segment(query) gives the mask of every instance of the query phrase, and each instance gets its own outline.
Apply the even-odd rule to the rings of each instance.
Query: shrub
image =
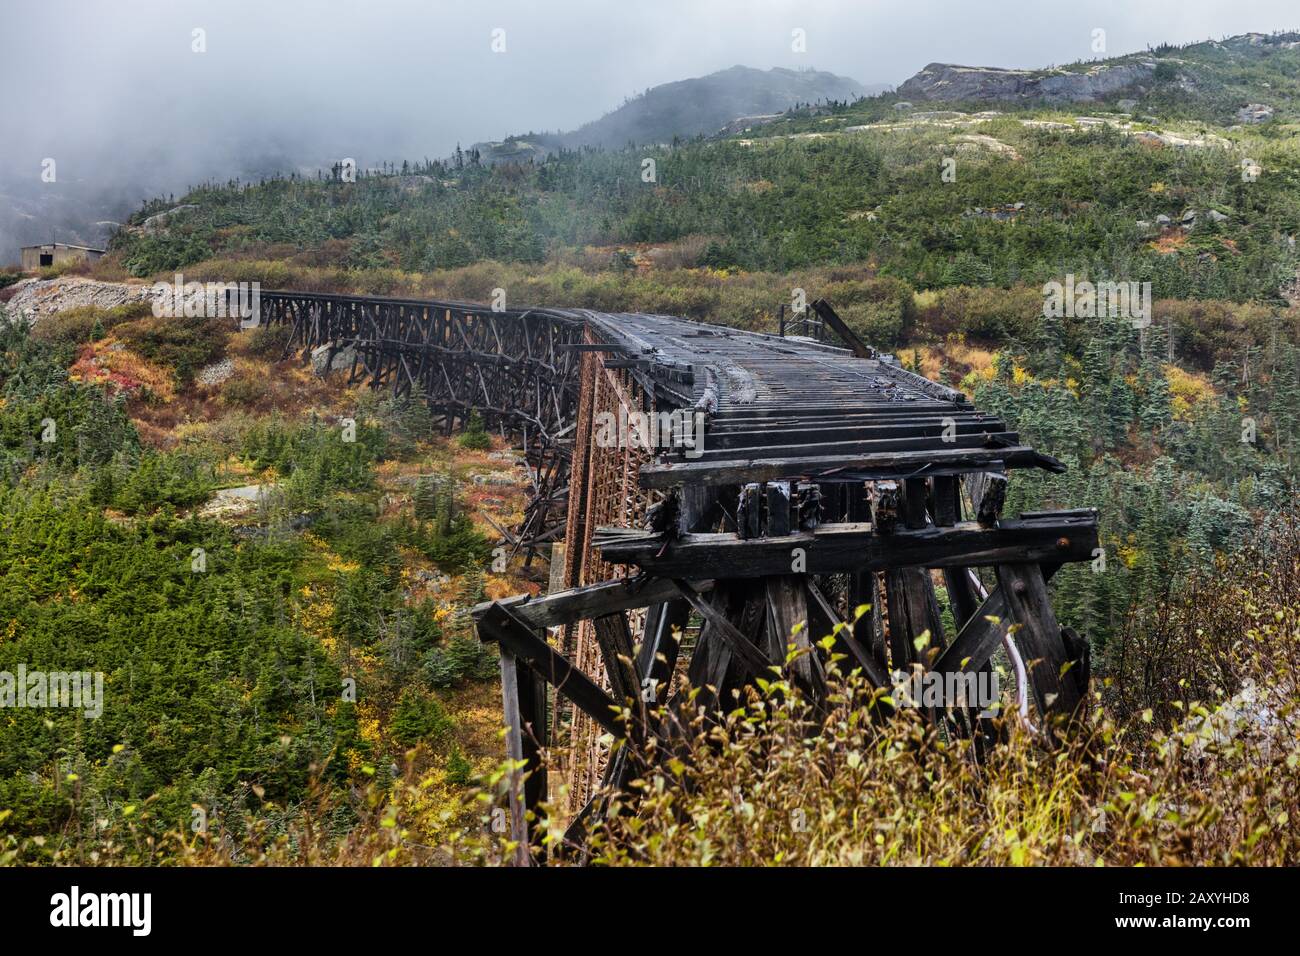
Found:
[[[221,386],[220,399],[223,405],[248,408],[256,406],[263,402],[271,392],[271,384],[265,373],[260,370],[251,368],[243,368],[238,370]]]
[[[491,448],[491,437],[486,431],[482,419],[477,410],[473,410],[471,414],[464,433],[458,438],[458,443],[462,448],[474,450],[483,450]]]
[[[109,330],[124,323],[151,314],[150,302],[143,301],[108,309],[103,309],[91,306],[81,306],[42,316],[31,329],[33,338],[55,344],[82,345],[101,337]]]
[[[223,357],[228,334],[222,322],[206,318],[161,317],[152,316],[119,326],[115,334],[133,350],[147,359],[171,369],[181,385],[189,384],[199,369]]]
[[[393,738],[405,746],[414,746],[420,743],[428,743],[436,746],[442,743],[454,728],[455,724],[437,698],[431,695],[427,696],[408,688],[401,695],[392,723]]]
[[[454,746],[448,758],[446,768],[446,778],[449,783],[462,786],[470,784],[473,773],[473,766],[458,746]]]
[[[285,324],[260,325],[249,333],[244,349],[249,354],[261,358],[277,361],[282,357],[289,342],[291,327]]]
[[[445,688],[467,680],[490,680],[497,676],[499,665],[497,656],[488,649],[475,637],[468,635],[458,635],[450,639],[445,646],[434,647],[426,654],[423,668],[426,680],[432,687]]]

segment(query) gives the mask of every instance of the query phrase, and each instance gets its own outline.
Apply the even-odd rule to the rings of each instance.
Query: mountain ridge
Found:
[[[738,65],[702,76],[668,82],[651,88],[604,115],[565,133],[530,133],[511,136],[502,141],[477,143],[473,145],[488,162],[516,161],[542,157],[561,148],[619,148],[633,142],[638,145],[718,133],[741,119],[762,123],[798,105],[857,99],[891,89],[887,84],[866,84],[825,71],[775,67],[767,70]]]
[[[1103,101],[1122,96],[1137,105],[1185,110],[1205,119],[1227,123],[1245,106],[1271,100],[1294,118],[1294,103],[1300,96],[1300,82],[1279,87],[1277,79],[1300,74],[1300,31],[1280,31],[1273,33],[1250,33],[1180,45],[1164,44],[1145,50],[1102,59],[1038,69],[988,67],[932,62],[898,86],[897,94],[905,99],[932,102],[1042,102],[1050,105]],[[1241,122],[1260,122],[1260,118],[1242,116]],[[1290,68],[1266,70],[1267,65]]]

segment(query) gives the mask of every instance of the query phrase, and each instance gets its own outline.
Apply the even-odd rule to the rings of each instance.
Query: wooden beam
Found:
[[[995,652],[1009,626],[1013,623],[1002,587],[994,587],[961,629],[957,636],[934,663],[933,669],[940,672],[975,672],[986,664]],[[1061,566],[1055,562],[1041,566],[1041,575],[1044,582],[1049,581]],[[990,617],[999,619],[996,625],[989,621]]]
[[[976,593],[967,568],[944,568],[943,573],[950,606],[952,611],[955,628],[959,631],[975,612],[980,602]],[[961,520],[961,506],[958,480],[954,477],[936,477],[931,481],[934,506],[934,523],[940,527],[952,527]]]
[[[679,580],[677,584],[683,596],[725,644],[735,659],[742,664],[752,675],[763,676],[769,673],[772,664],[755,645],[716,608],[706,600],[685,580]]]
[[[950,446],[941,444],[934,449],[854,455],[824,456],[813,455],[793,458],[738,458],[721,462],[686,462],[646,465],[641,468],[640,484],[649,489],[664,489],[687,482],[711,485],[729,485],[806,477],[823,477],[836,473],[863,479],[897,477],[923,472],[927,474],[948,474],[1004,468],[1041,468],[1058,473],[1065,470],[1060,462],[1023,445],[950,451]]]
[[[636,672],[633,643],[630,629],[624,611],[596,618],[593,622],[593,628],[614,698],[619,702],[631,701],[634,708],[639,709],[641,700],[640,681]]]
[[[486,642],[497,642],[515,657],[528,663],[539,676],[554,686],[607,731],[617,737],[625,736],[624,726],[614,717],[620,709],[613,699],[579,669],[543,640],[526,624],[499,603],[493,603],[477,622],[480,639]]]
[[[875,359],[878,354],[876,350],[862,341],[858,335],[854,332],[825,300],[819,298],[810,305],[826,325],[830,326],[853,353],[857,357],[865,359]]]
[[[537,808],[546,798],[546,771],[541,762],[541,751],[547,735],[545,695],[534,672],[503,646],[500,659],[507,756],[511,763],[508,781],[508,803],[511,839],[516,844],[511,862],[517,866],[529,866],[534,862],[530,849],[539,844],[540,828],[536,816]],[[529,811],[535,815],[531,821],[527,818]]]
[[[690,534],[672,542],[653,534],[624,534],[592,541],[604,560],[614,564],[632,564],[661,577],[687,578],[701,569],[726,569],[727,578],[763,577],[790,573],[794,550],[802,549],[806,557],[805,573],[818,574],[873,571],[911,567],[943,567],[989,565],[1018,561],[1061,562],[1090,560],[1097,543],[1096,516],[1002,522],[995,528],[985,528],[968,521],[949,528],[931,527],[918,530],[900,530],[888,536],[874,534],[870,523],[825,524],[811,532],[747,540],[728,533]]]
[[[769,432],[767,443],[736,448],[718,447],[706,438],[702,454],[693,461],[697,464],[722,464],[737,458],[758,457],[773,459],[813,457],[817,458],[928,450],[950,453],[957,450],[989,448],[992,441],[998,443],[995,447],[1014,447],[1019,445],[1019,433],[1003,431],[982,431],[957,435],[952,441],[944,440],[940,435],[881,438],[870,433],[837,441],[809,441],[811,437],[794,428],[785,431],[786,440],[781,440],[782,432]]]
[[[1024,658],[1040,713],[1073,715],[1082,699],[1075,675],[1062,673],[1068,664],[1073,667],[1081,666],[1080,662],[1070,660],[1066,652],[1065,642],[1051,606],[1041,568],[1031,562],[998,565],[997,573],[1011,619],[1019,626],[1012,637]]]
[[[505,607],[529,627],[538,628],[561,626],[626,610],[650,606],[680,596],[677,587],[670,581],[662,578],[643,581],[621,579],[555,592],[538,599],[525,594],[494,602],[485,602],[473,607],[472,614],[476,621],[495,604]],[[715,586],[712,580],[692,581],[692,586],[700,593],[708,592]]]
[[[799,651],[805,652],[794,663],[794,667],[806,683],[813,685],[815,670],[809,631],[809,621],[804,579],[795,575],[782,575],[765,578],[766,605],[769,617],[769,634],[772,644],[771,655],[775,661],[781,662],[785,660],[791,643]]]
[[[662,702],[668,692],[680,650],[680,637],[674,637],[674,632],[681,633],[685,628],[689,618],[690,604],[684,599],[678,598],[651,607],[647,613],[645,630],[637,658],[637,671],[641,678],[646,701],[651,704]]]
[[[827,628],[826,634],[834,634],[835,624],[844,624],[836,637],[837,642],[848,650],[850,659],[859,667],[876,689],[890,687],[890,682],[886,673],[869,651],[855,635],[852,627],[841,620],[822,592],[810,578],[807,582],[809,616],[819,621],[820,626]]]

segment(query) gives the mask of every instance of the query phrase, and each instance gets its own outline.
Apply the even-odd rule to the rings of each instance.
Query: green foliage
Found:
[[[216,486],[215,472],[211,462],[184,451],[159,452],[145,448],[134,462],[119,455],[114,462],[98,471],[90,494],[95,503],[107,505],[129,514],[151,513],[165,506],[174,509],[192,508],[206,501]]]
[[[33,339],[58,345],[63,344],[78,346],[104,337],[107,331],[121,324],[150,315],[151,303],[143,301],[108,309],[102,309],[91,306],[77,307],[42,316],[31,332]]]
[[[1140,332],[1123,319],[1089,320],[1079,359],[1062,347],[1062,340],[1075,334],[1042,317],[1031,335],[999,356],[995,378],[975,383],[974,398],[979,407],[1002,414],[1036,448],[1064,459],[1070,469],[1062,476],[1021,475],[1012,483],[1008,511],[1090,506],[1099,509],[1105,573],[1087,564],[1064,567],[1055,580],[1058,615],[1094,640],[1097,670],[1106,672],[1106,649],[1133,608],[1164,601],[1190,568],[1209,565],[1216,554],[1233,552],[1246,541],[1255,515],[1287,511],[1294,505],[1300,454],[1300,418],[1295,397],[1300,348],[1278,342],[1272,362],[1260,359],[1247,385],[1231,367],[1221,371],[1218,396],[1174,419],[1159,326]],[[1243,441],[1243,419],[1249,415],[1257,433],[1253,442]]]
[[[462,786],[469,784],[473,776],[473,766],[458,747],[453,747],[452,751],[448,758],[446,766],[446,778],[449,783]]]
[[[252,356],[273,360],[278,360],[282,357],[289,342],[289,338],[292,330],[290,325],[285,324],[261,325],[249,332],[250,338],[247,350]]]
[[[1300,173],[1300,148],[1254,129],[1235,135],[1268,173],[1244,185],[1238,151],[1213,148],[1157,149],[1108,126],[1058,129],[1022,125],[1022,120],[1073,120],[1038,107],[1016,109],[977,128],[1021,156],[963,151],[958,182],[939,186],[934,156],[951,147],[952,130],[938,125],[887,131],[846,131],[879,113],[876,100],[814,120],[819,139],[789,139],[790,125],[777,123],[748,138],[701,141],[647,151],[657,164],[657,183],[641,184],[638,173],[647,150],[562,152],[530,165],[427,167],[431,182],[417,193],[403,188],[400,176],[370,176],[348,186],[290,178],[251,187],[204,187],[185,198],[199,207],[189,215],[206,230],[232,230],[211,249],[198,248],[188,262],[239,252],[251,242],[325,250],[341,243],[346,253],[327,257],[348,270],[373,270],[380,286],[358,290],[384,293],[382,270],[395,263],[408,272],[446,270],[491,260],[510,263],[539,263],[547,250],[704,240],[694,264],[719,269],[780,272],[864,262],[921,290],[965,285],[1038,285],[1069,272],[1098,279],[1151,281],[1156,298],[1274,300],[1282,277],[1294,275],[1299,259],[1284,237],[1300,215],[1300,201],[1287,185]],[[1178,219],[1189,206],[1203,212],[1183,243],[1158,249],[1142,222],[1163,214]],[[117,240],[128,257],[144,237],[126,232]],[[357,287],[364,274],[340,271],[339,281]],[[1212,223],[1204,213],[1213,208],[1230,215],[1226,223]],[[613,277],[628,275],[626,267],[610,270],[607,252],[601,265]],[[1022,202],[1012,217],[991,214]]]
[[[401,694],[392,724],[392,731],[395,739],[406,746],[414,746],[420,743],[441,744],[454,728],[454,722],[436,697],[422,694],[414,689],[408,689]]]
[[[120,399],[109,399],[100,388],[71,381],[63,365],[71,356],[66,346],[34,338],[23,323],[7,323],[0,314],[0,457],[0,475],[12,484],[33,464],[47,465],[63,473],[106,464],[119,452],[131,454],[138,448],[138,437]]]
[[[209,768],[227,793],[242,780],[259,780],[271,799],[282,800],[302,792],[311,762],[321,763],[334,748],[351,746],[351,738],[337,735],[326,688],[339,687],[339,673],[316,642],[286,624],[285,602],[301,547],[293,542],[234,544],[226,530],[209,522],[160,515],[126,524],[108,521],[88,497],[57,488],[0,490],[0,618],[8,629],[0,647],[0,669],[14,672],[20,662],[29,669],[98,671],[104,674],[103,716],[95,721],[69,710],[13,710],[0,725],[0,805],[22,805],[26,832],[57,833],[68,819],[72,789],[64,777],[74,770],[105,805],[121,805],[153,796],[187,817],[197,778]],[[206,552],[206,571],[193,571],[193,549]]]
[[[258,423],[244,435],[242,453],[258,470],[272,468],[285,480],[284,489],[291,507],[312,507],[331,491],[365,491],[373,486],[372,464],[386,457],[388,441],[383,431],[364,421],[355,421],[355,435],[346,421],[332,426],[318,420],[301,425],[290,425],[274,418]]]
[[[464,432],[458,437],[458,443],[462,448],[476,450],[484,450],[491,447],[491,439],[485,429],[483,421],[478,411],[472,411]]]
[[[413,520],[403,519],[399,524],[404,544],[415,549],[448,573],[459,573],[484,566],[490,557],[491,545],[487,538],[477,531],[465,510],[457,504],[455,482],[450,477],[422,476],[417,483],[414,494]]]
[[[469,680],[489,680],[497,675],[499,666],[498,656],[486,648],[475,636],[465,634],[452,637],[445,645],[432,648],[425,656],[422,667],[425,678],[429,685],[436,688],[444,688]]]
[[[167,273],[209,256],[212,250],[212,243],[209,237],[193,232],[168,231],[162,232],[133,234],[123,257],[123,262],[130,274],[138,278],[148,277],[160,273]]]

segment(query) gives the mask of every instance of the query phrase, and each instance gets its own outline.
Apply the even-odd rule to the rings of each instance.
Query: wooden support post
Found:
[[[742,538],[751,539],[759,537],[761,533],[762,523],[762,501],[761,486],[756,483],[745,484],[742,489],[737,511],[738,533]]]
[[[634,710],[639,709],[641,699],[639,678],[636,672],[633,643],[627,619],[623,612],[596,618],[593,622],[593,627],[611,690],[616,701],[621,704],[631,701]]]
[[[796,504],[798,529],[805,531],[815,530],[822,522],[822,507],[820,489],[816,483],[806,482],[799,482],[796,487]]]
[[[847,623],[836,635],[837,644],[848,653],[853,666],[860,667],[867,678],[877,689],[890,686],[888,674],[872,655],[868,645],[859,640]],[[835,625],[842,622],[820,589],[810,580],[807,584],[810,625],[817,627],[817,640],[824,634],[835,634]]]
[[[886,573],[890,623],[890,644],[892,665],[895,670],[905,670],[913,662],[927,663],[927,653],[933,650],[942,650],[945,640],[937,601],[928,569],[924,567],[904,567]],[[926,500],[928,489],[925,479],[913,478],[903,482],[902,519],[907,531],[920,531],[927,526]],[[918,649],[916,643],[925,631],[929,631],[929,645],[925,651]]]
[[[746,635],[733,624],[715,607],[702,598],[687,581],[677,581],[678,586],[683,596],[712,628],[735,657],[751,675],[766,676],[771,663]]]
[[[516,844],[513,859],[514,865],[527,866],[534,862],[530,849],[539,845],[540,827],[536,809],[547,797],[546,770],[541,760],[542,746],[546,738],[546,696],[542,683],[535,673],[503,646],[500,658],[507,755],[512,764],[507,783],[511,839]]]
[[[1009,479],[1003,474],[986,472],[969,475],[969,491],[977,522],[983,526],[990,527],[995,526],[1000,518],[1004,505]]]
[[[884,645],[883,622],[877,588],[877,575],[872,571],[858,571],[849,573],[847,592],[847,611],[852,623],[852,635],[860,646],[879,656],[876,661],[882,670],[887,666]],[[852,482],[848,487],[847,518],[849,522],[863,522],[872,520],[872,490],[865,482]],[[871,610],[853,620],[856,609],[866,604]]]
[[[1042,570],[1039,564],[1005,564],[997,566],[997,575],[1011,618],[1018,627],[1013,638],[1025,661],[1039,713],[1073,715],[1082,699],[1077,678],[1067,670],[1082,666],[1081,662],[1068,659],[1065,642],[1051,606]]]
[[[821,671],[813,654],[808,625],[808,612],[804,580],[801,576],[786,575],[765,578],[766,605],[768,617],[769,655],[775,662],[784,663],[791,643],[802,654],[792,663],[796,672],[808,686],[816,686],[814,675]]]
[[[886,535],[893,533],[900,516],[900,494],[898,484],[892,481],[878,481],[871,484],[870,501],[871,522],[873,530],[878,534]]]
[[[637,655],[637,672],[641,679],[645,703],[653,705],[664,700],[669,689],[680,650],[680,634],[685,628],[689,618],[690,604],[684,599],[679,598],[650,607],[647,613],[645,632]]]
[[[785,480],[766,484],[767,502],[767,522],[765,532],[767,536],[784,536],[792,532],[792,504],[790,483]]]
[[[945,584],[956,630],[960,630],[975,612],[979,600],[967,568],[944,568]],[[961,505],[957,478],[950,476],[943,476],[932,479],[932,495],[935,507],[934,524],[938,527],[953,527],[961,520]]]

